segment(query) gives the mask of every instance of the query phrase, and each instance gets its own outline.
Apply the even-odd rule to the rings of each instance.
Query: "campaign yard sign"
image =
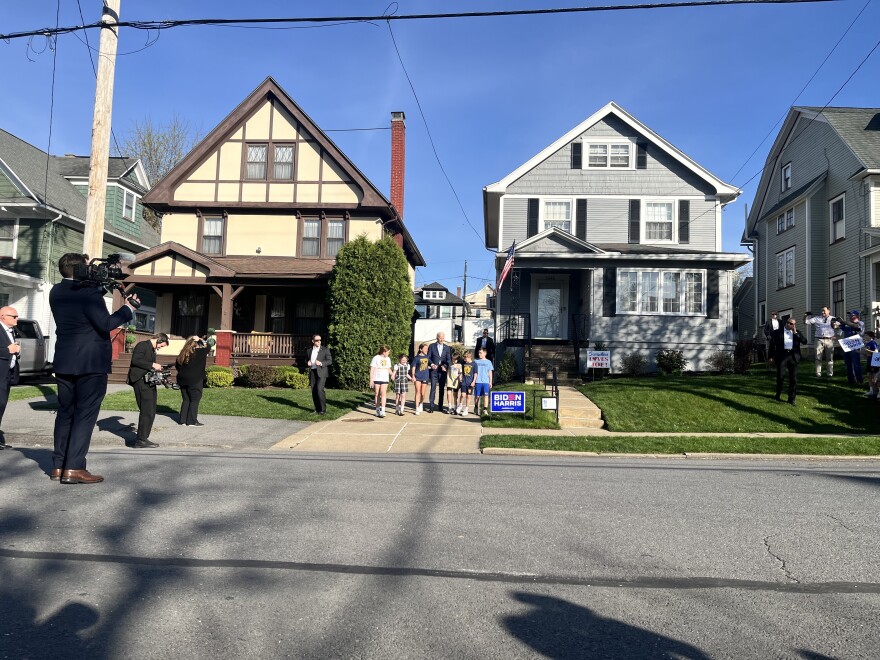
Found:
[[[845,338],[840,338],[838,341],[841,348],[844,352],[848,352],[861,349],[864,345],[861,337],[857,335]]]
[[[526,411],[526,401],[525,392],[503,391],[494,391],[490,393],[490,411],[493,413],[517,413],[524,414]]]
[[[610,369],[611,365],[611,351],[587,351],[587,369]]]

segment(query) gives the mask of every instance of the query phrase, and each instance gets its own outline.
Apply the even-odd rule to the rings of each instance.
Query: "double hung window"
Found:
[[[247,144],[247,158],[246,179],[251,180],[265,180],[267,171],[268,144]]]
[[[124,201],[123,218],[132,221],[134,220],[134,213],[136,202],[135,195],[131,192],[127,191],[123,191],[124,195]]]
[[[648,315],[705,315],[705,275],[703,271],[643,270],[628,270],[618,272],[618,312]]]
[[[311,220],[303,220],[302,256],[320,256],[321,228],[321,221],[316,219]]]
[[[612,169],[627,169],[631,168],[632,160],[632,143],[628,141],[624,142],[602,142],[588,143],[587,150],[587,168]]]
[[[830,240],[832,243],[845,238],[845,194],[832,199],[829,203],[829,212],[831,228],[831,233]]]
[[[18,221],[15,219],[0,219],[0,257],[7,257],[16,258],[16,248],[18,228]]]
[[[571,212],[572,202],[569,200],[545,200],[543,209],[544,229],[555,227],[564,231],[571,233]]]
[[[777,288],[781,289],[795,284],[794,262],[795,252],[795,248],[793,247],[777,254]]]
[[[649,202],[645,203],[645,238],[649,241],[673,241],[675,236],[674,225],[674,203],[670,201],[668,202]]]
[[[222,216],[218,217],[206,216],[203,220],[202,251],[205,255],[221,255],[223,252],[223,241],[224,219]]]

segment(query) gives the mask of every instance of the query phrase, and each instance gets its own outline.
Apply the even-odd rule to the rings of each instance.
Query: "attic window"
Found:
[[[781,191],[784,192],[790,189],[792,184],[792,166],[791,161],[782,167],[781,174]]]
[[[124,191],[124,204],[123,217],[124,219],[133,221],[134,219],[135,195],[128,191]]]
[[[428,300],[445,300],[446,292],[441,290],[424,290],[422,294],[423,299]]]
[[[623,142],[598,142],[588,144],[588,150],[587,167],[590,169],[631,169],[632,161],[632,143],[628,141]]]
[[[268,144],[249,144],[247,147],[247,163],[246,178],[249,180],[266,180]]]

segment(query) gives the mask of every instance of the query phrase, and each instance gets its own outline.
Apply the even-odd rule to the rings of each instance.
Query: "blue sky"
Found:
[[[403,59],[416,90],[442,162],[476,232],[468,224],[433,155],[421,117],[384,23],[288,30],[182,27],[148,35],[157,42],[145,50],[146,32],[122,30],[117,66],[113,124],[119,141],[134,121],[148,116],[161,123],[176,112],[207,133],[268,75],[272,75],[323,129],[388,127],[392,111],[403,110],[408,118],[405,220],[429,265],[417,273],[417,283],[438,280],[455,291],[467,259],[469,292],[494,279],[492,255],[483,248],[482,188],[509,173],[612,99],[720,178],[745,190],[739,200],[724,209],[723,248],[739,252],[745,204],[751,204],[759,173],[776,131],[737,175],[733,176],[792,102],[866,1],[844,1],[818,4],[716,7],[543,16],[394,22],[392,26]],[[48,142],[53,55],[43,38],[0,42],[0,70],[5,71],[5,101],[0,104],[0,127],[45,150]],[[122,20],[383,14],[388,4],[371,0],[310,2],[122,0]],[[59,38],[51,153],[89,153],[94,78],[86,46],[70,34]],[[797,103],[824,106],[878,40],[880,1],[873,1]],[[329,134],[381,191],[389,193],[390,133],[385,130]],[[429,1],[399,1],[398,14],[576,6],[587,2],[527,0]],[[56,1],[34,0],[28,3],[0,3],[0,33],[55,26]],[[830,105],[880,107],[880,49]],[[77,0],[60,0],[60,25],[80,23]],[[100,1],[80,0],[87,23],[99,19]],[[90,31],[91,44],[97,48],[97,33]]]

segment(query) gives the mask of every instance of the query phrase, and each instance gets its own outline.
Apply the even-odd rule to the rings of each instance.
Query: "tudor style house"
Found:
[[[517,354],[523,371],[534,378],[555,365],[561,374],[574,377],[584,370],[584,348],[601,342],[612,351],[612,370],[619,370],[624,354],[641,352],[653,366],[655,353],[662,348],[682,349],[691,370],[703,370],[713,351],[732,348],[732,272],[750,259],[747,255],[721,251],[721,209],[741,192],[720,180],[612,101],[501,180],[484,188],[484,215],[486,246],[496,250],[496,269],[501,273],[510,245],[514,245],[515,266],[496,295],[497,341]]]
[[[209,327],[217,330],[217,364],[228,364],[230,359],[259,357],[287,361],[304,355],[312,333],[326,331],[329,311],[326,302],[328,279],[341,245],[361,235],[375,240],[391,235],[406,254],[413,283],[415,267],[426,264],[402,221],[405,120],[402,112],[392,113],[392,204],[271,77],[265,80],[148,193],[143,202],[162,216],[161,244],[136,256],[126,281],[157,291],[156,329],[180,336],[206,333]]]
[[[13,305],[22,317],[37,320],[45,334],[49,335],[49,354],[51,358],[54,345],[54,323],[48,303],[49,290],[61,278],[56,264],[62,254],[83,251],[88,184],[89,158],[78,156],[53,156],[5,131],[0,130],[0,305]],[[151,185],[138,158],[109,158],[103,256],[116,252],[135,253],[156,245],[160,235],[143,218],[142,198]],[[135,320],[140,329],[151,330],[153,300],[148,292],[137,290],[144,303]]]
[[[848,310],[859,309],[866,326],[876,325],[880,304],[880,108],[836,108],[792,107],[770,151],[743,233],[743,243],[754,252],[754,286],[742,302],[740,337],[759,335],[771,312],[776,311],[781,319],[794,315],[799,321],[807,310],[816,314],[827,305],[834,315],[843,318]],[[812,326],[804,328],[812,342]],[[747,326],[742,319],[753,319]]]

